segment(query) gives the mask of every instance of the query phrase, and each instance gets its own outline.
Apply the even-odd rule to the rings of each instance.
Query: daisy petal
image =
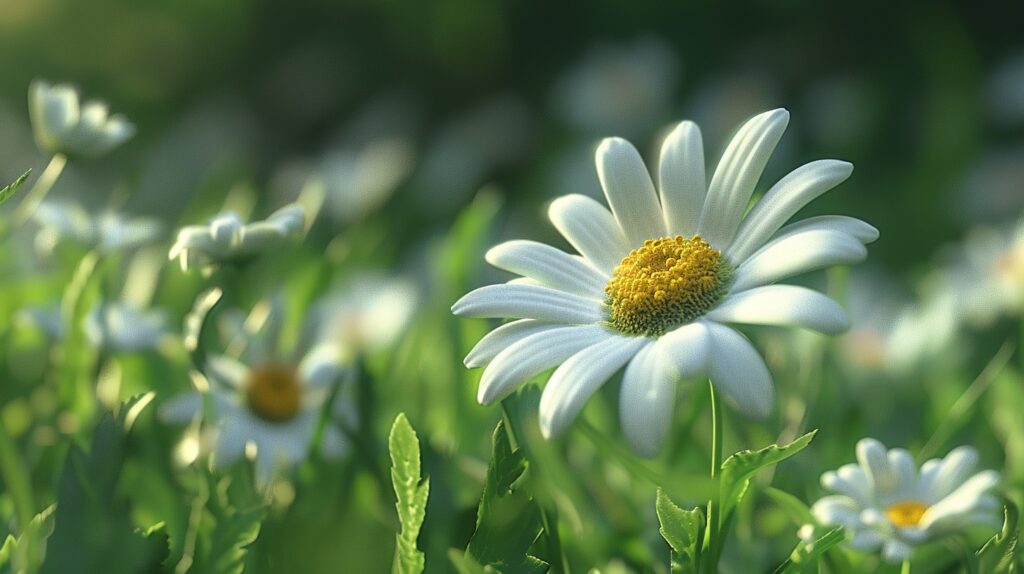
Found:
[[[652,457],[659,451],[669,430],[675,403],[676,384],[675,379],[666,368],[663,357],[657,352],[656,344],[649,344],[640,350],[626,368],[620,392],[619,410],[622,429],[627,440],[634,450],[643,456]]]
[[[771,241],[737,268],[735,280],[729,291],[736,293],[754,287],[771,283],[780,279],[829,266],[858,263],[866,257],[868,251],[861,242],[852,236],[841,232],[813,229],[788,235]]]
[[[708,330],[710,346],[709,367],[709,376],[716,389],[733,401],[738,409],[749,416],[763,418],[770,412],[774,401],[774,391],[770,374],[762,358],[747,339],[740,333],[729,327],[709,321],[705,323]]]
[[[603,288],[609,278],[582,260],[553,247],[538,242],[522,240],[506,242],[492,248],[486,253],[486,260],[495,267],[533,279],[545,286],[560,289],[579,295],[598,298],[603,297]]]
[[[788,125],[789,113],[782,108],[757,115],[745,123],[731,140],[718,165],[708,187],[707,197],[702,212],[698,233],[715,248],[723,249],[731,244],[756,185],[771,155]]]
[[[332,344],[321,344],[306,354],[299,365],[299,376],[304,383],[309,389],[325,388],[335,382],[341,371],[342,358],[336,346]]]
[[[940,461],[936,461],[933,466],[926,463],[927,471],[922,467],[921,488],[931,496],[933,500],[940,500],[948,495],[968,478],[974,470],[978,461],[978,455],[976,449],[966,446],[961,446],[950,451],[945,458]]]
[[[574,420],[592,394],[645,345],[651,341],[645,338],[613,336],[584,349],[575,354],[558,367],[546,385],[542,394],[539,409],[539,416],[542,435],[547,439],[560,434]]]
[[[490,404],[508,395],[520,384],[541,373],[560,364],[571,356],[583,349],[614,336],[603,328],[595,325],[586,326],[565,326],[536,333],[520,340],[498,353],[485,370],[480,381],[477,398],[481,404]]]
[[[899,448],[895,448],[888,451],[889,466],[895,478],[897,496],[902,499],[915,499],[918,495],[917,489],[918,481],[918,473],[913,458],[906,449]]]
[[[849,327],[849,322],[843,309],[827,296],[807,288],[789,285],[773,285],[751,289],[728,296],[715,308],[705,316],[709,319],[720,322],[744,324],[802,327],[828,334],[841,333]]]
[[[214,379],[216,382],[229,388],[241,388],[249,377],[250,370],[247,366],[236,360],[225,356],[216,355],[208,358],[205,369],[205,373]]]
[[[783,226],[796,212],[816,198],[845,180],[851,175],[853,168],[851,163],[835,160],[819,160],[801,166],[776,183],[750,211],[737,232],[735,239],[725,252],[731,261],[741,262],[763,245],[765,241]]]
[[[907,543],[897,539],[889,539],[884,542],[882,550],[882,556],[889,564],[898,564],[910,558],[913,550],[911,546]]]
[[[550,288],[523,284],[506,284],[481,287],[465,295],[451,307],[454,315],[479,318],[527,318],[543,321],[573,324],[584,324],[595,323],[605,319],[603,305],[599,300],[582,297]]]
[[[881,493],[888,493],[893,491],[896,486],[896,477],[890,464],[885,447],[877,440],[866,438],[858,442],[856,452],[858,461],[874,490]]]
[[[158,415],[161,421],[173,424],[185,424],[201,414],[203,406],[203,397],[198,393],[193,392],[171,398],[163,403],[158,410]]]
[[[654,187],[647,169],[639,153],[632,144],[620,138],[605,138],[596,150],[596,164],[599,178],[609,204],[631,247],[638,247],[646,240],[666,236],[663,217]]]
[[[879,231],[873,226],[861,220],[847,216],[827,215],[808,218],[783,226],[771,239],[776,240],[789,235],[811,230],[826,230],[844,233],[852,236],[864,244],[872,243],[878,239]]]
[[[576,194],[557,198],[549,207],[549,217],[555,227],[575,249],[596,267],[608,275],[630,251],[629,244],[614,216],[602,205],[592,198]]]
[[[921,528],[928,529],[940,526],[944,523],[957,522],[977,509],[987,493],[998,485],[1000,477],[997,472],[989,470],[978,473],[969,479],[944,498],[929,508],[921,520]]]
[[[669,134],[662,145],[659,166],[659,186],[661,203],[663,207],[668,234],[689,236],[697,232],[706,193],[706,185],[704,155],[701,133],[697,125],[690,121],[683,121]]]
[[[871,492],[867,477],[860,465],[850,463],[845,465],[834,471],[825,472],[821,478],[821,483],[824,488],[854,500],[863,505],[870,504]]]
[[[510,345],[530,335],[560,327],[561,325],[537,321],[530,319],[521,319],[504,324],[494,329],[481,338],[465,358],[464,363],[467,368],[473,368],[485,366],[498,354]]]
[[[845,496],[837,495],[830,495],[820,499],[812,506],[811,511],[815,518],[824,525],[850,527],[855,526],[858,522],[859,511],[855,501]]]
[[[701,322],[694,322],[678,328],[660,337],[655,344],[655,350],[666,361],[666,365],[678,379],[689,379],[706,374],[707,370],[709,353],[709,338],[707,326]]]

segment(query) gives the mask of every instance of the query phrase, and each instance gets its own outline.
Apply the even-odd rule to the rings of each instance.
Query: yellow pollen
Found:
[[[928,508],[925,504],[915,500],[907,500],[895,503],[891,505],[885,510],[885,514],[893,525],[897,527],[904,527],[917,526]]]
[[[301,404],[301,393],[300,382],[294,368],[289,365],[270,363],[252,370],[245,390],[247,403],[251,411],[259,417],[269,422],[278,423],[289,421],[299,412]]]
[[[635,335],[658,336],[679,325],[692,321],[710,310],[725,292],[733,271],[724,257],[697,234],[689,239],[679,236],[647,240],[641,247],[633,250],[615,269],[605,289],[611,309],[611,322],[618,330]]]

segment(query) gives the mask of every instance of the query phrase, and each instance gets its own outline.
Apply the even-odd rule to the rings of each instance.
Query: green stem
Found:
[[[717,572],[717,566],[721,543],[720,522],[720,496],[716,495],[707,505],[707,524],[704,543],[704,554],[701,564],[703,570],[709,574]],[[721,403],[715,392],[714,386],[709,380],[709,390],[712,414],[712,440],[710,474],[713,483],[717,484],[722,460],[723,417]],[[715,491],[720,492],[716,487]]]
[[[33,496],[31,488],[31,480],[28,472],[18,453],[15,443],[0,419],[0,473],[12,497],[15,507],[19,533],[25,529],[33,517]]]
[[[911,572],[911,563],[909,559],[907,559],[903,561],[901,569],[901,574],[910,574]]]
[[[67,157],[59,153],[53,156],[44,171],[36,180],[31,189],[23,198],[13,213],[14,226],[21,226],[28,220],[50,191],[62,172],[67,162]]]

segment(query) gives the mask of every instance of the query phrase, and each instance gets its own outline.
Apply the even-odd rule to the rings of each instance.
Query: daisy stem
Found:
[[[0,475],[10,492],[14,503],[17,519],[18,531],[23,532],[33,517],[33,497],[30,477],[27,468],[19,455],[15,444],[2,420],[0,420]]]
[[[707,525],[704,546],[704,558],[702,562],[706,572],[712,573],[717,571],[717,565],[721,542],[719,530],[720,526],[719,499],[713,499],[708,501],[707,512]],[[712,414],[712,441],[710,475],[713,483],[717,483],[722,457],[723,426],[721,401],[717,398],[713,384],[709,381],[709,390]]]
[[[903,561],[901,570],[901,574],[910,574],[911,572],[911,563],[909,559]]]
[[[61,174],[67,162],[67,157],[59,153],[53,156],[43,172],[36,180],[30,191],[26,194],[13,212],[13,221],[15,226],[21,226],[29,219],[39,205],[45,198]]]

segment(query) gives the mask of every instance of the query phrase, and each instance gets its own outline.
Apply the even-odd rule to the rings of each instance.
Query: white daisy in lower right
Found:
[[[999,528],[1001,503],[992,491],[999,481],[999,473],[989,470],[974,473],[978,457],[976,450],[970,447],[957,447],[944,458],[927,460],[918,470],[909,452],[899,448],[887,450],[878,440],[866,438],[858,442],[856,452],[858,461],[822,474],[822,486],[835,493],[818,500],[812,507],[813,516],[825,526],[844,526],[851,547],[868,552],[880,550],[885,561],[896,563],[909,559],[915,547],[941,537],[959,532],[972,525],[984,525]]]

